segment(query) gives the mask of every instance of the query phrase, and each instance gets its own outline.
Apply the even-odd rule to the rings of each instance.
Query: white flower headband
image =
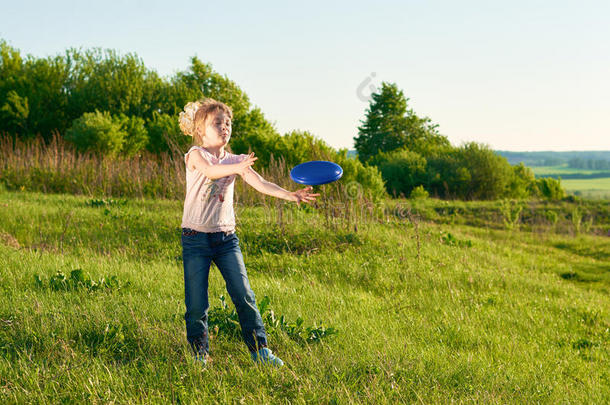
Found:
[[[199,101],[193,101],[195,102],[190,102],[185,106],[183,111],[179,114],[179,125],[184,134],[188,136],[194,136],[194,120],[197,110],[204,104]]]

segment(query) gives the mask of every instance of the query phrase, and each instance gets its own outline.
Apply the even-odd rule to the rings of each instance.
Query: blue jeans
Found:
[[[209,353],[208,320],[207,314],[209,309],[208,294],[208,285],[209,271],[212,260],[217,265],[225,281],[227,290],[238,315],[243,338],[250,351],[255,351],[259,348],[267,345],[266,332],[258,309],[255,300],[255,296],[250,286],[237,235],[233,233],[228,234],[224,232],[206,233],[183,228],[181,238],[183,254],[186,311],[185,315],[187,339],[191,344],[196,338],[203,336],[205,349]]]

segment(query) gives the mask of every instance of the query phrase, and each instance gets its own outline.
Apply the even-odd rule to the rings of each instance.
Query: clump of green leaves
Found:
[[[446,245],[462,247],[472,247],[472,241],[470,240],[461,240],[457,239],[454,235],[448,232],[445,232],[441,230],[440,233],[440,242]]]
[[[521,214],[523,209],[523,205],[517,201],[509,200],[502,200],[500,204],[500,210],[502,217],[503,222],[506,229],[511,230],[517,226],[521,219]]]
[[[259,310],[267,328],[272,330],[277,329],[284,331],[291,339],[304,343],[317,342],[324,338],[338,333],[334,327],[323,327],[320,321],[320,326],[315,325],[311,326],[303,326],[303,319],[299,316],[294,323],[291,323],[286,320],[284,315],[280,315],[278,319],[273,311],[269,307],[270,300],[268,296],[265,296],[259,304]]]
[[[275,312],[269,307],[270,301],[269,297],[265,296],[258,304],[259,311],[264,322],[267,332],[283,331],[292,339],[302,344],[317,342],[332,335],[336,335],[338,332],[334,327],[325,327],[321,325],[304,326],[304,320],[298,316],[295,322],[289,322],[284,315],[276,316]],[[208,314],[208,324],[210,329],[214,329],[224,334],[234,338],[239,338],[240,334],[240,330],[239,319],[235,309],[230,309],[227,304],[224,295],[220,295],[221,306],[212,308]]]
[[[90,199],[85,202],[85,205],[92,207],[96,207],[113,206],[125,205],[128,201],[125,199],[119,199],[119,200],[108,198],[110,199]]]
[[[429,195],[428,191],[426,191],[422,185],[418,185],[418,186],[414,188],[411,192],[410,197],[412,199],[425,199],[429,197]]]
[[[102,277],[96,281],[92,279],[81,269],[76,269],[71,271],[69,277],[60,270],[55,275],[51,276],[48,280],[43,276],[37,274],[34,276],[36,285],[41,288],[49,288],[55,291],[72,291],[82,289],[89,291],[106,290],[117,290],[128,285],[130,283],[122,283],[115,275],[108,277]]]
[[[544,214],[547,220],[551,225],[554,229],[559,219],[559,217],[558,213],[552,210],[546,210]]]

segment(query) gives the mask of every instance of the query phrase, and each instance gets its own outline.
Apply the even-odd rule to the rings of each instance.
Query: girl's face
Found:
[[[208,116],[205,121],[204,138],[206,145],[213,147],[223,147],[227,145],[231,136],[232,126],[231,118],[223,111],[217,111]]]

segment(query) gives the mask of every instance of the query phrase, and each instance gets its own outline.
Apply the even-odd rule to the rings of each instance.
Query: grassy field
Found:
[[[282,225],[264,206],[238,210],[238,234],[257,302],[267,295],[275,315],[293,322],[300,316],[307,327],[334,327],[338,333],[311,343],[277,328],[270,328],[270,346],[288,365],[279,371],[252,365],[243,342],[221,329],[211,341],[213,362],[206,370],[191,361],[185,344],[183,288],[179,225],[182,212],[181,202],[165,200],[95,200],[82,196],[0,191],[0,403],[86,402],[151,403],[308,403],[610,403],[610,247],[607,237],[507,230],[458,224],[412,223],[406,220],[335,225],[313,210],[285,206]],[[219,271],[211,269],[210,300],[214,309],[220,308],[220,295],[227,295]],[[76,269],[83,270],[73,283],[62,282],[58,272],[69,275]]]
[[[606,178],[584,179],[562,179],[561,183],[568,193],[574,194],[588,198],[597,198],[610,200],[610,177],[604,177]]]
[[[592,170],[572,168],[567,165],[569,164],[561,164],[563,165],[551,166],[530,166],[536,176],[559,175],[575,175],[573,174],[589,175],[601,172],[603,172],[598,170]]]
[[[532,169],[537,177],[553,177],[562,176],[561,183],[568,193],[588,198],[599,199],[610,199],[610,176],[607,171],[602,171],[579,169],[571,168],[566,164],[555,166],[534,166]],[[595,177],[602,175],[605,177]]]

